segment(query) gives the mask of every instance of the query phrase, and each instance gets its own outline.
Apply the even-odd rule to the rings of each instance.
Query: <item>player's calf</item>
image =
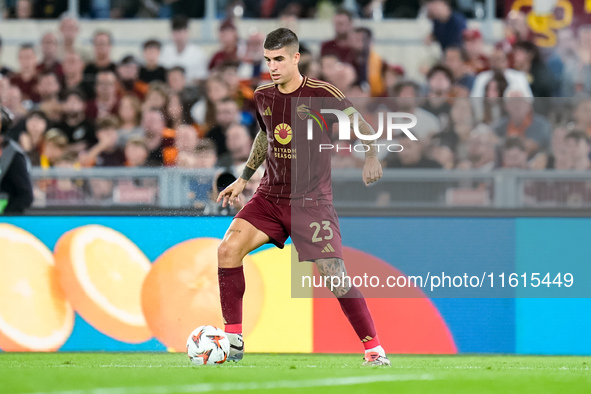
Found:
[[[336,297],[341,297],[347,294],[351,288],[351,283],[346,271],[345,265],[343,260],[339,258],[330,258],[326,259],[319,259],[315,260],[316,265],[320,274],[323,278],[325,284]]]

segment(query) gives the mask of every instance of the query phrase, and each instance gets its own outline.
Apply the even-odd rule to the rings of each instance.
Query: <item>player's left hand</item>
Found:
[[[362,177],[364,182],[366,186],[379,180],[383,175],[381,163],[379,161],[376,157],[371,157],[366,159],[363,169]]]

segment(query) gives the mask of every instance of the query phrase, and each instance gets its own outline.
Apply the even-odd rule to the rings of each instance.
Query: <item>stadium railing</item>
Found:
[[[582,171],[562,171],[500,170],[488,171],[466,170],[384,170],[384,177],[377,183],[367,188],[362,182],[360,169],[338,169],[332,173],[334,202],[335,207],[349,212],[373,210],[428,208],[483,208],[496,210],[511,209],[591,208],[591,173]],[[200,170],[165,168],[131,168],[45,169],[35,168],[32,173],[35,187],[35,207],[39,209],[61,207],[135,207],[173,209],[193,209],[199,211],[212,202],[211,197],[213,181],[220,169]]]

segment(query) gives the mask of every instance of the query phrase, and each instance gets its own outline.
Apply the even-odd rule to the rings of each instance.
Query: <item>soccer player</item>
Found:
[[[269,242],[281,248],[290,235],[301,261],[314,261],[323,279],[346,276],[338,219],[332,203],[330,151],[318,151],[319,142],[330,143],[330,137],[327,132],[315,134],[313,140],[307,141],[304,118],[308,117],[309,106],[314,98],[333,103],[333,109],[341,110],[352,120],[356,111],[340,91],[331,84],[303,76],[299,73],[298,62],[300,58],[298,38],[290,29],[280,28],[268,34],[264,43],[264,54],[273,82],[257,88],[254,96],[260,130],[255,138],[247,164],[241,176],[219,194],[217,202],[233,205],[258,167],[267,159],[266,172],[256,193],[234,218],[218,249],[218,272],[222,313],[231,346],[229,360],[237,361],[242,359],[244,350],[242,335],[242,303],[245,287],[242,259],[250,252]],[[343,311],[365,348],[365,365],[391,365],[380,345],[371,315],[361,292],[345,280],[341,287],[331,288]],[[362,176],[365,185],[376,182],[383,174],[373,146],[364,140],[367,150]],[[375,134],[373,128],[359,115],[358,130],[365,135]],[[297,105],[297,114],[292,116],[292,100]]]

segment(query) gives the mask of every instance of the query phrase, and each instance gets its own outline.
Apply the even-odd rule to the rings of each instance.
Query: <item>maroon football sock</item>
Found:
[[[374,323],[364,297],[358,288],[353,286],[344,296],[337,298],[345,315],[349,321],[359,338],[363,343],[366,350],[380,345],[378,340]]]
[[[218,268],[218,276],[222,314],[225,326],[225,331],[231,333],[242,333],[242,303],[245,290],[245,280],[243,266],[232,268]]]

